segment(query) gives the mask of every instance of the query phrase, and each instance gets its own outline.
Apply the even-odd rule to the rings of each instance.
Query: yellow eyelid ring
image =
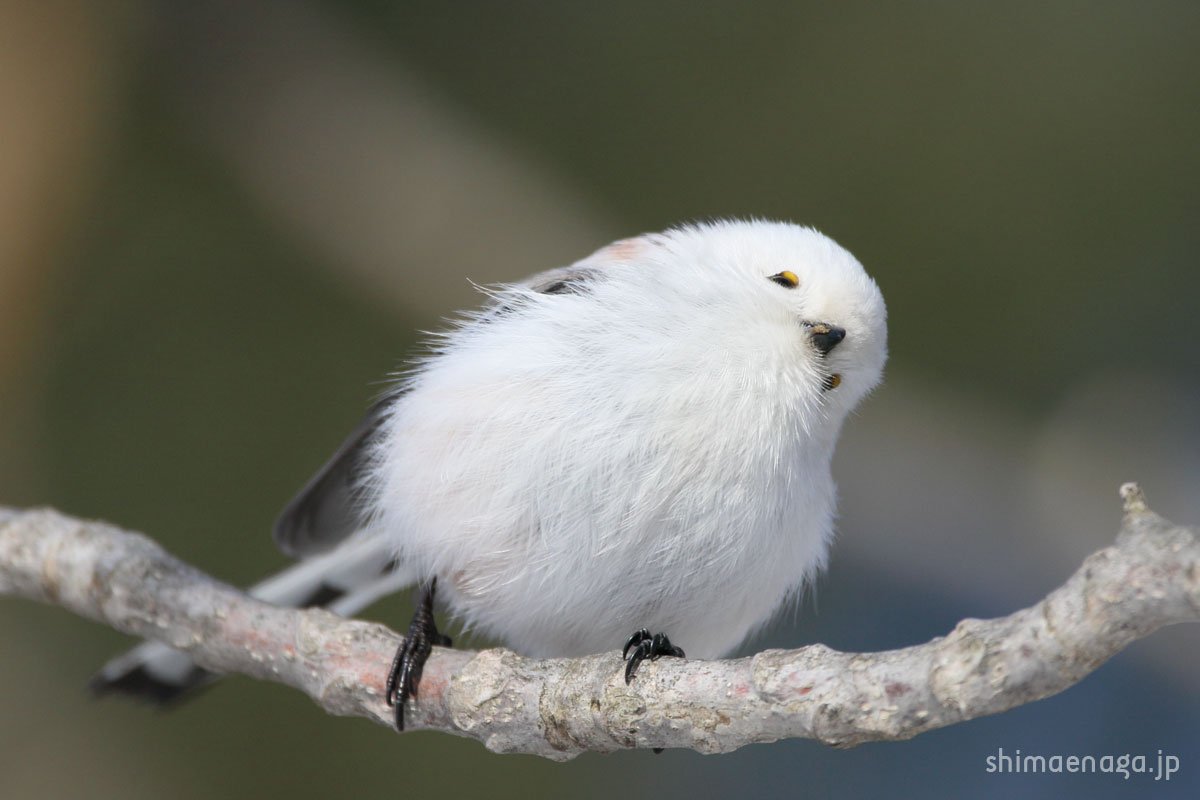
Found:
[[[797,288],[800,282],[798,276],[792,271],[785,270],[768,277],[769,279],[778,284],[787,288]]]

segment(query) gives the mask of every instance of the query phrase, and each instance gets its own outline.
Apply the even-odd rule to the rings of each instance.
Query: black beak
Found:
[[[809,323],[809,327],[811,339],[815,348],[824,356],[828,355],[846,336],[846,332],[843,328],[822,323]]]

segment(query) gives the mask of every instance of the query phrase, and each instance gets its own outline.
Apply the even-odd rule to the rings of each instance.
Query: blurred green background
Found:
[[[51,2],[0,2],[0,504],[45,504],[146,532],[186,560],[230,582],[247,583],[284,564],[267,535],[275,513],[336,444],[427,328],[478,299],[469,283],[508,280],[576,259],[612,239],[698,217],[767,215],[815,225],[851,249],[877,278],[890,306],[889,381],[850,423],[836,463],[843,508],[833,565],[806,603],[745,649],[823,641],[841,649],[888,649],[944,634],[960,617],[1004,614],[1041,596],[1116,532],[1119,482],[1138,478],[1160,512],[1200,524],[1200,46],[1200,5],[1185,3],[689,3]],[[172,714],[86,697],[83,683],[126,639],[55,609],[7,599],[0,607],[0,798],[392,796],[420,792],[506,796],[876,796],[904,784],[923,796],[1195,797],[1200,783],[1200,633],[1172,628],[1135,645],[1074,689],[1038,704],[903,743],[834,751],[805,741],[758,746],[717,758],[677,752],[584,757],[568,765],[487,754],[477,743],[426,733],[397,738],[360,720],[329,719],[293,691],[234,678]],[[983,760],[1001,747],[1049,755],[1171,752],[1184,768],[1169,785],[1138,777],[986,774]],[[411,606],[397,597],[367,614],[402,628]]]

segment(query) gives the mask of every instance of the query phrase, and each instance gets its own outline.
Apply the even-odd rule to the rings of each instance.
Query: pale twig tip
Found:
[[[1127,513],[1142,512],[1148,510],[1145,496],[1140,486],[1135,482],[1127,482],[1121,486],[1119,492],[1123,501],[1124,511]]]

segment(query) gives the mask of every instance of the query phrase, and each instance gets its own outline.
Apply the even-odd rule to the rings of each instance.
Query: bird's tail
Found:
[[[384,596],[416,582],[406,570],[396,570],[385,542],[372,538],[350,539],[335,550],[305,560],[249,588],[248,594],[265,602],[288,607],[320,606],[343,616],[355,614]],[[194,691],[221,677],[195,664],[187,654],[159,642],[147,641],[108,662],[89,682],[89,688],[97,695],[120,693],[165,706],[174,704],[193,695]]]

